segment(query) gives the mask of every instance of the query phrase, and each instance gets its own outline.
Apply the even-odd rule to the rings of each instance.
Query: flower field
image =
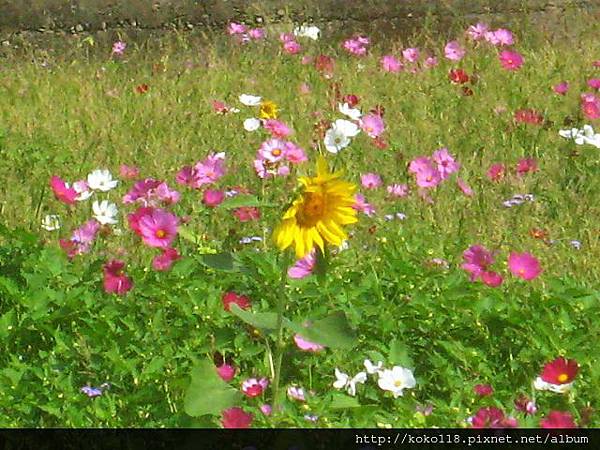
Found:
[[[387,39],[311,25],[276,24],[257,27],[235,22],[200,42],[181,35],[141,44],[122,35],[108,43],[92,38],[68,38],[62,47],[5,49],[0,55],[0,169],[4,187],[0,202],[0,426],[8,427],[599,427],[600,369],[597,346],[600,332],[600,60],[597,20],[591,19],[552,37],[526,27],[488,21],[460,24],[442,36],[424,29],[414,35]]]

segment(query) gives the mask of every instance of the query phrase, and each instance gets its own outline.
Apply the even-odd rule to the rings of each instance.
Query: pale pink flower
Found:
[[[373,216],[375,214],[375,210],[374,206],[366,201],[365,197],[361,194],[355,194],[355,202],[352,206],[352,208],[358,211],[363,213],[369,217]]]
[[[297,346],[300,350],[311,352],[318,352],[326,348],[322,345],[308,341],[298,334],[294,334],[294,341]]]
[[[248,32],[248,36],[252,39],[256,40],[260,40],[264,38],[265,36],[265,30],[262,28],[253,28],[255,29],[250,29]]]
[[[196,164],[193,168],[193,176],[192,187],[199,188],[204,185],[214,183],[220,179],[225,173],[224,163],[225,155],[224,153],[211,153],[204,161],[198,162]]]
[[[351,54],[358,56],[362,56],[366,55],[367,50],[367,46],[369,42],[368,38],[356,37],[358,38],[354,38],[346,40],[343,45],[343,48]]]
[[[96,237],[100,229],[100,224],[96,220],[91,219],[74,231],[70,239],[68,240],[61,239],[59,242],[62,249],[67,253],[68,257],[72,259],[76,255],[83,254],[89,252],[92,244]]]
[[[427,68],[431,68],[437,66],[439,63],[438,59],[434,56],[430,56],[426,58],[424,62],[424,66]]]
[[[268,131],[269,131],[274,138],[284,138],[290,135],[292,131],[286,124],[278,120],[274,119],[268,119],[263,123],[263,127]]]
[[[360,125],[362,130],[368,135],[373,138],[377,137],[383,133],[385,126],[384,122],[381,116],[376,114],[367,114],[360,119]]]
[[[130,166],[123,164],[121,165],[120,166],[120,176],[125,179],[134,179],[138,177],[139,175],[139,168],[138,168],[134,166]]]
[[[113,43],[112,52],[114,54],[118,55],[122,55],[124,52],[126,48],[127,44],[121,41],[117,41]]]
[[[465,196],[470,197],[471,197],[475,194],[474,193],[472,189],[465,181],[460,178],[457,178],[457,184],[458,186]]]
[[[381,176],[376,173],[368,173],[361,175],[361,182],[362,186],[368,189],[375,189],[380,187],[382,183]]]
[[[468,28],[467,33],[470,38],[476,41],[477,41],[481,40],[485,38],[485,33],[488,32],[489,28],[488,24],[482,23],[481,22],[474,25],[472,25]]]
[[[284,51],[288,54],[293,55],[298,54],[302,49],[301,45],[297,42],[292,40],[284,42],[283,47]]]
[[[417,48],[408,48],[402,51],[403,58],[409,62],[413,63],[417,61],[419,59],[420,53],[419,49]]]
[[[464,56],[466,52],[464,48],[456,41],[451,41],[446,44],[444,49],[445,57],[452,61],[460,61]]]
[[[461,165],[457,163],[449,152],[447,148],[443,147],[435,151],[432,155],[432,160],[437,164],[437,168],[439,172],[442,179],[443,180],[447,179],[451,174],[458,171]]]
[[[230,22],[228,26],[228,32],[230,35],[241,34],[245,33],[247,28],[244,24],[237,23],[235,22]]]
[[[293,164],[298,164],[307,161],[307,157],[303,149],[294,143],[289,141],[285,143],[285,156],[286,160]]]
[[[288,269],[287,273],[289,278],[296,279],[301,279],[307,276],[311,275],[316,265],[316,255],[314,249],[303,258],[297,260],[295,264]]]
[[[161,254],[154,257],[152,263],[153,269],[157,271],[166,271],[170,269],[174,263],[176,261],[181,258],[177,250],[169,247],[163,249]]]
[[[404,197],[408,195],[409,189],[408,185],[406,184],[393,184],[388,186],[387,187],[387,191],[391,196],[399,198],[400,197]]]
[[[286,143],[278,139],[273,138],[263,142],[258,150],[258,154],[260,158],[267,161],[271,163],[275,163],[285,159]]]
[[[494,31],[489,31],[484,34],[485,40],[492,44],[496,46],[509,46],[514,44],[514,39],[512,33],[508,30],[500,28]]]
[[[293,41],[295,41],[295,36],[292,34],[294,33],[280,33],[279,38],[279,40],[283,43]]]
[[[380,60],[380,64],[383,71],[388,72],[397,73],[403,69],[403,65],[397,58],[392,55],[384,55]]]

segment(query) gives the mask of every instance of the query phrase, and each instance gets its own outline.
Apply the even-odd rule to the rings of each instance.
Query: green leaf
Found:
[[[237,389],[230,386],[219,377],[213,363],[207,360],[199,363],[192,369],[191,378],[191,382],[186,392],[184,402],[184,409],[187,414],[194,417],[202,416],[208,414],[218,415],[225,409],[229,408],[238,404],[241,396]]]
[[[226,209],[233,209],[243,207],[271,207],[275,205],[262,202],[252,195],[241,194],[227,199],[221,203],[220,207]]]
[[[202,263],[211,268],[217,270],[230,272],[247,271],[239,262],[234,259],[233,254],[228,252],[212,254],[204,254],[200,255]]]
[[[332,393],[332,400],[329,406],[332,409],[341,409],[356,408],[361,406],[357,398],[347,395],[336,393]]]
[[[272,331],[277,329],[277,314],[273,312],[254,313],[243,310],[236,304],[230,304],[230,311],[244,322],[249,324],[254,327],[267,331]],[[289,321],[285,321],[287,324]]]
[[[350,326],[344,313],[342,312],[337,312],[325,318],[317,321],[307,327],[303,327],[293,324],[290,327],[304,338],[312,342],[317,343],[332,348],[349,349],[355,345],[356,337],[355,333]]]
[[[190,231],[187,227],[183,226],[179,226],[177,231],[179,236],[180,236],[184,239],[189,241],[195,244],[199,244],[202,240],[201,237]]]
[[[390,350],[388,359],[391,364],[398,365],[408,368],[414,368],[414,364],[413,361],[409,355],[408,349],[406,345],[394,338],[390,344]]]
[[[11,309],[0,317],[0,338],[4,339],[7,338],[10,333],[12,327],[14,327],[15,321],[15,309]]]

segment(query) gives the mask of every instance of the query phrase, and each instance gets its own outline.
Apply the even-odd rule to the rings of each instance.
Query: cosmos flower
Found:
[[[469,26],[467,30],[467,35],[472,39],[476,41],[477,41],[481,40],[485,38],[485,33],[488,32],[489,28],[488,24],[482,23],[481,22],[474,25]]]
[[[252,378],[248,379],[242,382],[242,392],[251,398],[256,397],[261,395],[269,385],[269,381],[264,377],[260,379]]]
[[[391,196],[396,198],[405,197],[407,196],[409,192],[409,188],[407,184],[392,184],[388,186],[387,186],[386,190]]]
[[[420,54],[420,52],[418,48],[407,48],[402,51],[402,55],[405,60],[412,63],[416,62],[419,58]]]
[[[139,218],[139,227],[140,235],[144,243],[151,247],[165,248],[170,247],[177,234],[177,229],[180,222],[175,215],[162,209],[156,208]]]
[[[112,176],[108,170],[104,169],[97,169],[89,174],[87,177],[87,183],[89,188],[95,190],[106,192],[116,187],[118,183],[118,180],[113,180]]]
[[[249,132],[251,132],[255,131],[260,128],[261,124],[260,120],[256,118],[248,118],[244,120],[243,125],[244,129]]]
[[[355,202],[352,207],[356,210],[365,214],[370,217],[375,214],[375,210],[374,206],[366,201],[365,197],[361,194],[355,194]]]
[[[475,394],[481,397],[489,396],[493,394],[494,391],[491,385],[487,384],[478,384],[474,386],[474,390]]]
[[[311,25],[312,26],[303,25],[299,27],[297,27],[293,30],[293,34],[297,37],[306,37],[315,41],[319,39],[321,30],[317,26]]]
[[[225,193],[220,190],[216,190],[206,189],[203,194],[202,203],[206,206],[210,208],[214,208],[221,204],[225,197]]]
[[[464,56],[466,52],[464,48],[460,46],[460,44],[456,41],[451,41],[446,44],[444,49],[444,53],[446,58],[452,61],[460,61]]]
[[[360,124],[361,128],[366,134],[372,138],[376,138],[384,132],[385,126],[384,122],[381,116],[376,114],[367,114],[360,119]]]
[[[524,60],[521,54],[515,51],[503,50],[499,55],[499,59],[501,64],[504,69],[511,71],[516,71],[520,69],[524,62]]]
[[[339,119],[334,122],[331,128],[327,130],[324,139],[324,143],[327,151],[335,154],[348,146],[351,142],[351,138],[356,136],[360,132],[360,128],[354,123],[344,119]]]
[[[312,342],[304,338],[299,334],[295,334],[293,338],[296,345],[300,350],[308,352],[318,352],[323,350],[326,347],[317,343]]]
[[[316,264],[316,256],[313,248],[313,250],[307,254],[304,258],[297,260],[295,264],[289,268],[287,273],[289,278],[297,279],[301,279],[312,274]]]
[[[551,411],[547,417],[540,421],[540,427],[545,429],[552,428],[558,428],[562,429],[571,428],[577,428],[577,426],[573,419],[573,416],[569,412],[557,411]]]
[[[391,391],[395,399],[396,398],[403,395],[404,389],[410,389],[415,387],[416,381],[411,370],[399,366],[395,366],[391,369],[384,369],[379,372],[378,385],[383,390]]]
[[[380,60],[380,65],[382,70],[386,72],[395,73],[400,72],[404,67],[402,63],[397,58],[392,55],[384,55]]]
[[[109,224],[113,224],[117,223],[116,217],[118,213],[116,204],[104,200],[100,202],[96,201],[95,200],[92,206],[94,217],[100,224],[104,225]]]
[[[304,390],[300,387],[294,386],[289,386],[287,390],[287,394],[290,398],[301,402],[305,402],[306,398]]]
[[[166,271],[170,269],[174,263],[176,261],[181,258],[177,250],[171,247],[162,249],[162,253],[154,257],[152,262],[152,266],[154,270],[159,271]]]
[[[128,45],[124,42],[120,41],[117,41],[113,43],[112,50],[112,54],[121,55],[123,54],[127,46]]]
[[[565,81],[562,82],[557,84],[552,87],[553,91],[557,94],[565,96],[569,89],[569,83]]]
[[[242,295],[237,294],[233,291],[229,291],[224,293],[222,297],[222,301],[224,310],[228,312],[230,311],[231,304],[235,304],[242,309],[246,310],[251,307],[251,303],[249,297]]]
[[[539,390],[546,390],[558,393],[564,393],[570,390],[572,386],[579,369],[577,362],[573,359],[568,360],[563,357],[559,357],[545,365],[541,374],[534,382],[534,387]]]
[[[382,181],[380,176],[376,173],[366,173],[362,175],[361,176],[361,182],[362,186],[368,189],[375,189],[381,186],[382,185]]]
[[[470,420],[472,428],[514,428],[518,426],[517,420],[511,417],[506,417],[504,413],[501,409],[494,407],[484,407],[479,409],[475,415]]]
[[[228,382],[232,380],[235,377],[236,369],[233,365],[223,362],[223,364],[222,364],[216,368],[217,372],[219,376],[223,381]]]
[[[535,279],[541,274],[542,270],[539,262],[532,254],[525,252],[523,253],[511,252],[508,259],[508,265],[509,269],[513,275],[528,281]]]
[[[245,412],[242,408],[238,407],[234,407],[226,409],[222,413],[222,418],[221,423],[224,428],[238,428],[242,429],[249,428],[252,422],[253,418],[253,414]]]
[[[248,94],[241,94],[239,97],[240,104],[241,103],[246,106],[258,106],[261,104],[262,98],[259,96],[252,95]]]
[[[352,396],[356,396],[356,384],[359,383],[364,384],[367,379],[367,374],[364,372],[360,372],[352,378],[348,375],[342,372],[337,368],[335,368],[335,374],[336,380],[333,384],[333,387],[337,389],[346,389],[347,393]]]
[[[114,293],[118,295],[123,295],[132,289],[133,283],[129,277],[124,272],[125,263],[120,260],[111,260],[105,264],[103,269],[104,273],[104,280],[103,282],[105,293]]]
[[[339,112],[345,115],[351,119],[357,121],[361,118],[362,113],[361,113],[360,109],[355,108],[351,107],[349,103],[339,103],[338,108]]]
[[[50,185],[56,198],[60,201],[66,204],[74,204],[78,195],[75,189],[69,187],[60,177],[56,176],[52,176],[50,181]]]

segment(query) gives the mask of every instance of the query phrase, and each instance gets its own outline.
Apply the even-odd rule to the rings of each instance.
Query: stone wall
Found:
[[[538,13],[547,9],[568,8],[573,7],[595,11],[599,6],[600,0],[440,0],[436,1],[420,0],[297,0],[293,2],[277,0],[50,0],[0,0],[0,28],[1,32],[59,30],[75,32],[94,31],[125,26],[146,29],[175,28],[192,28],[198,26],[222,26],[233,19],[250,23],[272,22],[287,18],[298,22],[311,21],[324,22],[349,20],[369,22],[374,20],[395,19],[415,19],[430,13],[441,16],[475,16],[489,14],[511,14]]]

